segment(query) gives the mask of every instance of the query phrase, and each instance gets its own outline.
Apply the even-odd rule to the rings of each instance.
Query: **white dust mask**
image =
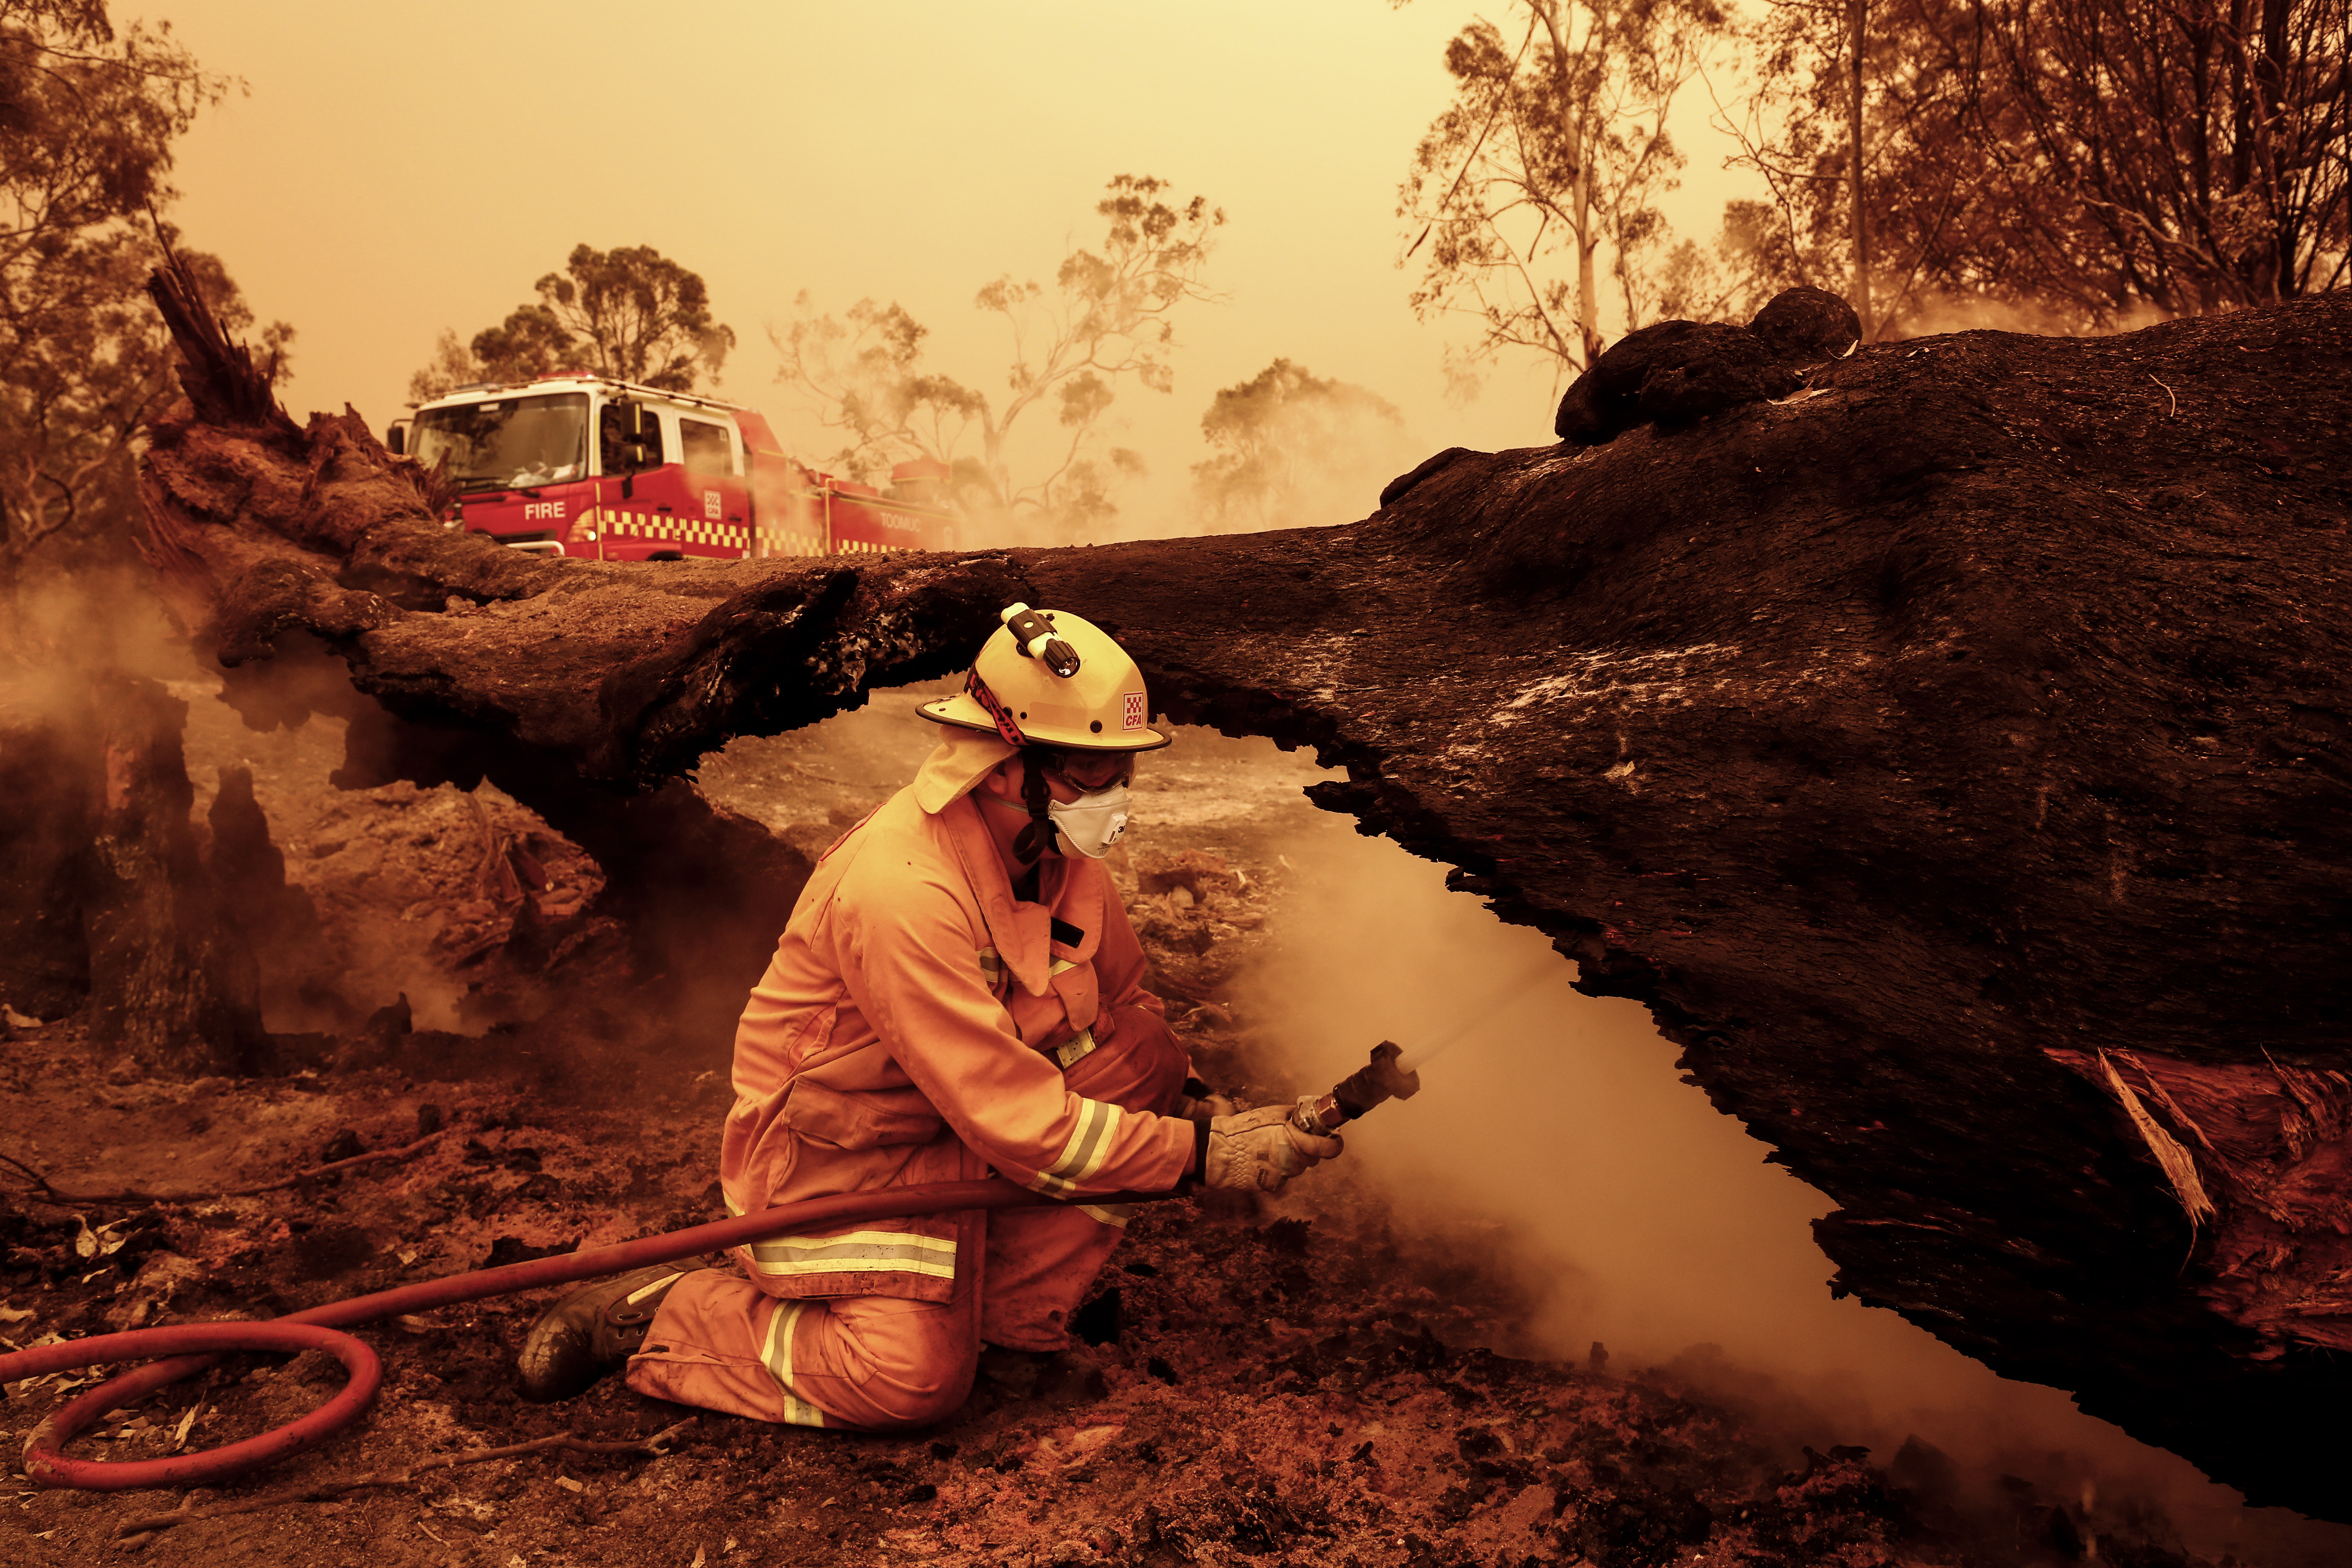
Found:
[[[1101,858],[1123,833],[1129,816],[1129,788],[1121,783],[1101,790],[1085,793],[1075,803],[1050,802],[1047,812],[1066,847],[1090,858]]]

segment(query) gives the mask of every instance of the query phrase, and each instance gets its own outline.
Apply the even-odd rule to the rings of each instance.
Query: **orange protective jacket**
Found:
[[[1190,1121],[1130,1111],[1068,1091],[1062,1072],[1136,1011],[1136,1027],[1156,1025],[1161,1004],[1142,989],[1146,959],[1104,867],[1092,859],[1048,857],[1041,865],[1040,903],[1017,902],[977,804],[964,792],[927,812],[920,778],[843,838],[819,862],[738,1027],[732,1071],[736,1100],[723,1130],[720,1184],[733,1214],[841,1193],[975,1177],[989,1167],[1054,1196],[1174,1188],[1191,1163],[1196,1135]],[[957,1270],[954,1215],[871,1221],[856,1228],[754,1244],[744,1259],[766,1291],[791,1298],[870,1294],[946,1301]]]

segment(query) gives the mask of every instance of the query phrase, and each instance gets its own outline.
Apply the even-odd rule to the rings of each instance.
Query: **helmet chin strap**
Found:
[[[1051,802],[1050,784],[1042,763],[1047,753],[1038,748],[1024,748],[1021,754],[1024,765],[1023,803],[1030,817],[1014,840],[1014,854],[1024,862],[1034,862],[1057,847],[1057,829],[1048,815]]]

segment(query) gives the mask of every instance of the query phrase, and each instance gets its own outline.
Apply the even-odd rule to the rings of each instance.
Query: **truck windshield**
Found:
[[[446,458],[450,479],[463,491],[537,487],[584,478],[588,397],[581,393],[513,396],[420,411],[415,418],[410,451],[427,469]]]

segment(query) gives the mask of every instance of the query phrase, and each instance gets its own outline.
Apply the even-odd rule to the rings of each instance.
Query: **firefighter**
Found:
[[[947,1415],[968,1396],[983,1347],[1008,1384],[1081,1378],[1088,1367],[1069,1344],[1068,1319],[1117,1243],[1129,1211],[1087,1201],[1090,1194],[1197,1185],[1271,1191],[1342,1146],[1292,1127],[1279,1105],[1238,1114],[1202,1086],[1145,982],[1146,960],[1100,858],[1122,833],[1136,757],[1172,739],[1152,729],[1141,673],[1112,637],[1075,614],[1013,605],[981,651],[960,694],[923,706],[942,734],[915,779],[822,857],[740,1022],[720,1158],[721,1185],[730,1215],[842,1193],[1003,1174],[1066,1203],[1038,1208],[877,1220],[736,1248],[743,1272],[667,1264],[582,1289],[550,1310],[528,1332],[521,1353],[522,1391],[538,1400],[569,1398],[624,1359],[635,1391],[767,1421],[875,1430],[917,1426]]]

